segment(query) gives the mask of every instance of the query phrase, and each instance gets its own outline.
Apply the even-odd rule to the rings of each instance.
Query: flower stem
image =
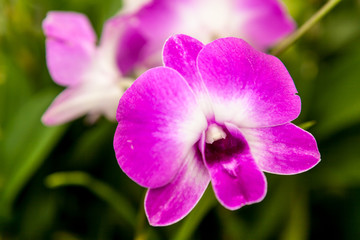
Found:
[[[308,239],[309,231],[309,224],[310,220],[309,215],[309,208],[308,189],[302,185],[298,184],[298,180],[292,182],[293,187],[290,193],[291,207],[289,212],[288,219],[287,223],[283,226],[283,230],[282,234],[280,238],[282,240],[292,239],[293,240],[304,240]]]
[[[133,227],[135,227],[135,221],[136,217],[135,211],[132,206],[127,200],[108,185],[100,181],[93,178],[89,175],[83,172],[62,172],[54,173],[50,175],[45,179],[45,183],[47,187],[52,188],[67,186],[81,186],[86,188],[113,207],[122,217],[125,220]]]
[[[144,212],[144,201],[147,189],[143,195],[143,201],[140,202],[140,205],[138,210],[137,221],[134,240],[146,240],[148,237],[149,232],[146,232],[145,227],[146,229],[146,220]]]
[[[269,52],[273,55],[278,56],[284,52],[286,50],[295,42],[301,37],[312,27],[318,22],[334,8],[341,0],[329,0],[325,5],[306,22],[296,31],[292,34],[290,35],[281,42],[274,48]]]
[[[174,240],[178,240],[191,239],[191,236],[196,229],[199,224],[208,211],[215,205],[216,201],[214,194],[211,187],[209,186],[205,192],[202,198],[197,205],[192,211],[183,221],[183,223],[175,235]]]

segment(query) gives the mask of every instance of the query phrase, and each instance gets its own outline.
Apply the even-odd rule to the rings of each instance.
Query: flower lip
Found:
[[[264,175],[258,167],[251,154],[249,145],[243,134],[237,126],[227,122],[225,122],[222,126],[227,136],[226,138],[216,141],[212,144],[206,144],[202,152],[204,164],[208,170],[211,177],[211,182],[216,196],[220,203],[227,208],[233,210],[237,209],[245,205],[261,201],[264,197],[266,193],[266,180]]]

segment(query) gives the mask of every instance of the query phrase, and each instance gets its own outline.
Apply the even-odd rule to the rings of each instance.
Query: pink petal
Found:
[[[96,37],[89,21],[85,15],[77,13],[67,12],[49,12],[43,23],[43,29],[47,38],[46,43],[46,58],[49,71],[53,79],[57,84],[65,86],[74,86],[78,84],[82,81],[82,76],[91,63],[95,50]]]
[[[46,57],[48,68],[52,78],[57,84],[65,86],[74,86],[80,84],[85,73],[90,66],[94,52],[95,52],[95,48],[89,48],[86,46],[79,43],[58,41],[54,39],[46,39]]]
[[[94,31],[88,18],[84,15],[79,13],[69,12],[61,12],[53,11],[49,12],[43,22],[43,29],[45,34],[47,38],[55,39],[60,41],[71,42],[94,44],[96,43],[96,36]]]
[[[109,119],[115,119],[117,103],[122,93],[121,88],[111,87],[104,87],[88,88],[80,87],[78,88],[69,88],[63,91],[53,102],[42,117],[42,122],[46,125],[57,125],[62,124],[80,117],[86,114],[94,115],[97,116],[104,113]]]
[[[174,16],[175,12],[170,1],[159,0],[153,1],[146,5],[134,14],[126,19],[127,23],[123,38],[120,44],[120,49],[125,49],[125,51],[118,51],[117,61],[119,68],[125,73],[130,71],[139,66],[144,67],[150,66],[151,67],[161,65],[161,52],[164,42],[172,33],[176,19]]]
[[[205,87],[201,78],[199,75],[197,67],[196,62],[197,57],[200,51],[204,46],[202,43],[195,39],[185,35],[176,35],[169,38],[166,42],[164,46],[163,53],[163,57],[164,65],[174,69],[182,75],[189,84],[196,96],[200,94],[206,93]]]
[[[128,89],[120,100],[117,115],[117,119],[119,123],[115,134],[114,143],[114,147],[119,164],[123,171],[132,179],[139,184],[145,187],[155,188],[164,186],[174,178],[183,164],[186,156],[195,143],[198,141],[202,132],[206,127],[207,123],[205,118],[198,106],[194,95],[186,82],[179,73],[172,69],[163,67],[159,67],[150,70],[146,72],[136,80],[132,86]]]
[[[316,141],[311,134],[292,124],[288,123],[280,126],[265,128],[243,128],[241,130],[248,142],[253,156],[256,162],[262,171],[278,174],[294,174],[306,171],[315,166],[320,160],[320,154],[318,150]]]
[[[123,74],[128,74],[134,71],[137,65],[144,60],[143,52],[146,47],[147,41],[145,37],[140,33],[136,27],[132,27],[130,22],[127,27],[124,31],[123,35],[120,39],[118,49],[116,53],[116,62],[118,67]],[[157,65],[161,65],[160,62],[160,52],[159,54],[158,61]]]
[[[249,147],[245,139],[237,128],[231,124],[226,124],[227,134],[226,138],[216,141],[211,144],[206,144],[203,155],[205,156],[205,163],[210,173],[212,185],[216,196],[221,204],[225,207],[231,210],[237,209],[247,204],[255,203],[260,201],[265,197],[267,185],[265,177],[256,164],[250,153]]]
[[[294,83],[286,69],[278,58],[257,51],[241,39],[231,38],[219,39],[205,46],[200,52],[198,58],[198,65],[199,71],[209,93],[217,122],[231,122],[240,127],[253,127],[272,126],[286,123],[294,119],[299,115],[301,106],[300,99],[297,93]]]
[[[238,11],[243,13],[246,17],[246,22],[242,26],[242,30],[243,36],[241,36],[253,46],[261,50],[265,50],[293,31],[295,28],[295,23],[287,12],[284,6],[277,0],[243,0],[241,1],[237,1],[237,7]]]
[[[210,180],[210,177],[207,170],[202,161],[201,154],[198,150],[191,150],[178,174],[176,176],[170,183],[160,188],[149,189],[146,196],[145,203],[145,211],[151,225],[154,226],[162,226],[169,225],[181,220],[183,218],[192,210],[200,199],[206,189]]]

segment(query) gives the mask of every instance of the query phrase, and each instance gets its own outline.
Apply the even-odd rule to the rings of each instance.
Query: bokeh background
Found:
[[[280,57],[293,77],[302,100],[302,112],[296,124],[306,123],[308,130],[316,136],[323,161],[308,173],[292,176],[279,176],[267,174],[268,182],[268,193],[264,201],[233,212],[225,209],[216,202],[207,205],[208,211],[197,207],[191,217],[170,227],[154,228],[148,226],[142,210],[144,190],[126,177],[117,164],[112,146],[112,140],[116,125],[103,118],[93,125],[88,125],[83,118],[58,127],[44,127],[40,121],[41,116],[52,100],[63,89],[54,83],[50,77],[45,63],[44,38],[40,24],[50,10],[78,11],[87,14],[99,35],[104,21],[115,14],[121,7],[121,0],[60,0],[56,1],[42,0],[0,0],[0,240],[25,239],[77,240],[82,239],[133,239],[136,234],[138,239],[173,239],[180,234],[186,224],[195,228],[192,239],[281,239],[285,240],[324,239],[360,239],[360,0],[344,0]],[[326,1],[317,0],[286,0],[284,2],[299,26],[314,14]],[[72,185],[60,186],[67,181],[73,181]],[[71,174],[52,174],[59,172],[71,172]]]

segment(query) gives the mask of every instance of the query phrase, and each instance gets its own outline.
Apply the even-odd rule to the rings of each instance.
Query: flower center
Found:
[[[206,131],[205,136],[205,141],[207,144],[211,144],[218,140],[223,139],[225,139],[227,135],[226,134],[222,128],[216,124],[211,124]]]
[[[246,154],[248,151],[248,146],[244,137],[237,133],[233,136],[229,131],[229,130],[224,127],[220,125],[215,124],[211,124],[208,128],[205,133],[205,143],[206,141],[205,150],[205,157],[208,164],[210,164],[221,161],[223,165],[224,164],[230,161],[231,162],[233,158],[237,155],[242,154]]]

